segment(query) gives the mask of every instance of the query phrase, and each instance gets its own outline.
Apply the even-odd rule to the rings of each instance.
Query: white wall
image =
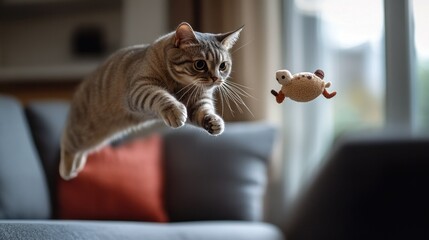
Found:
[[[122,32],[122,45],[126,46],[144,43],[151,43],[160,36],[166,34],[168,30],[168,11],[167,0],[125,0],[122,13],[123,17]]]

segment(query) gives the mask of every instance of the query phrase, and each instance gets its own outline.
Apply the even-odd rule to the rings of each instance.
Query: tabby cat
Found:
[[[150,45],[139,45],[126,48],[115,53],[79,86],[72,101],[67,123],[61,141],[61,151],[60,174],[62,178],[67,180],[76,177],[83,168],[88,154],[107,144],[112,140],[133,130],[141,128],[151,120],[162,119],[166,125],[175,128],[183,126],[188,119],[192,123],[203,128],[212,135],[220,135],[224,130],[224,121],[215,111],[213,96],[214,90],[223,85],[231,72],[231,56],[229,51],[236,42],[242,29],[222,34],[202,33],[194,31],[188,23],[181,23],[176,30],[160,38]]]

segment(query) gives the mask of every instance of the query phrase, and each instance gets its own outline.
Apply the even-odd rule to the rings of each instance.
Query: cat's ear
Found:
[[[184,22],[180,24],[179,25],[176,30],[174,38],[174,43],[175,47],[180,47],[191,44],[195,44],[199,42],[198,41],[192,28],[188,23]]]
[[[241,32],[244,27],[243,25],[242,27],[234,31],[228,32],[223,34],[219,34],[217,37],[217,38],[226,49],[229,49],[233,47],[233,46],[238,40]]]

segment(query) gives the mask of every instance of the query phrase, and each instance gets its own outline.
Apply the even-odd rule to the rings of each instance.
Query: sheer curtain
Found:
[[[284,10],[285,36],[285,66],[293,71],[314,71],[315,67],[325,70],[325,79],[332,82],[332,88],[338,91],[337,96],[330,100],[320,98],[313,102],[302,105],[294,103],[284,105],[283,121],[287,123],[284,128],[284,177],[283,196],[287,208],[293,202],[323,162],[324,157],[332,142],[344,133],[368,131],[398,131],[411,135],[427,134],[427,121],[429,114],[427,109],[429,69],[429,50],[427,24],[427,17],[424,13],[429,7],[429,2],[420,0],[285,0]]]
[[[283,130],[284,137],[283,152],[283,184],[282,188],[283,206],[283,214],[287,214],[288,210],[324,162],[325,156],[337,137],[346,132],[380,129],[384,124],[384,108],[385,90],[383,51],[383,16],[382,1],[366,0],[361,1],[309,0],[286,0],[283,8],[284,20],[284,43],[286,47],[284,54],[284,66],[292,72],[299,72],[303,71],[312,72],[319,68],[325,71],[325,80],[333,82],[330,91],[336,90],[339,94],[329,101],[321,96],[310,103],[298,103],[286,100],[283,106],[283,115],[282,120],[285,124]],[[276,221],[281,221],[284,216],[277,216]]]
[[[417,99],[416,98],[417,108],[417,116],[416,118],[418,131],[428,133],[429,131],[429,58],[429,24],[428,17],[427,13],[429,12],[429,1],[425,0],[413,0],[413,4],[412,8],[414,15],[414,19],[415,33],[414,37],[415,41],[417,62],[417,89],[416,93]]]

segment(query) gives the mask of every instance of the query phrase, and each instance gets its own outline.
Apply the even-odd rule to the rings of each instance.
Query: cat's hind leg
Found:
[[[69,180],[77,176],[80,171],[84,168],[86,162],[87,156],[88,155],[84,152],[80,152],[72,153],[62,148],[61,151],[61,158],[59,170],[60,176],[65,180]]]

